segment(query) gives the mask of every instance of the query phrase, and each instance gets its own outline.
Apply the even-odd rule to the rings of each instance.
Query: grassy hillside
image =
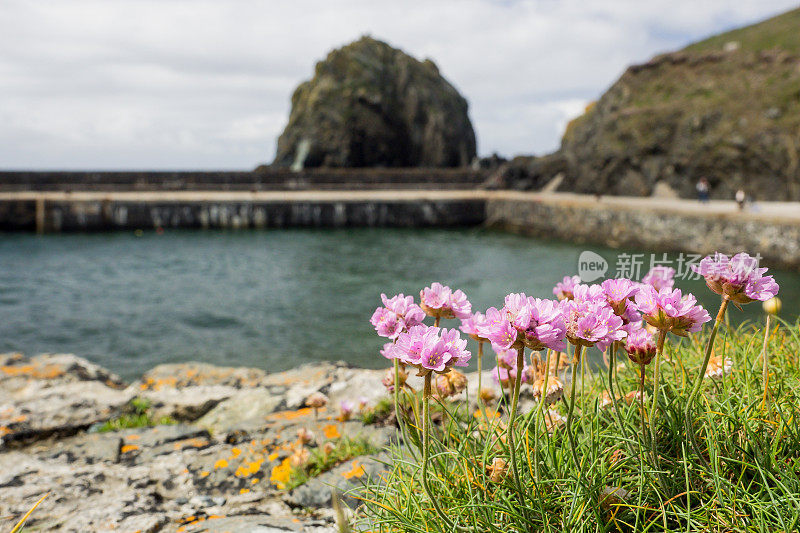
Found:
[[[800,8],[757,24],[715,36],[676,52],[661,55],[644,64],[632,66],[587,112],[569,125],[562,140],[562,153],[569,164],[561,189],[588,193],[650,195],[658,182],[666,183],[684,197],[695,196],[694,186],[703,176],[711,182],[713,197],[730,200],[739,187],[759,200],[800,200]],[[724,46],[731,40],[739,43],[738,49]]]
[[[798,8],[759,23],[723,33],[693,44],[683,50],[690,52],[702,52],[722,49],[725,44],[732,41],[738,42],[742,50],[757,52],[777,47],[795,53],[800,53],[800,8]]]

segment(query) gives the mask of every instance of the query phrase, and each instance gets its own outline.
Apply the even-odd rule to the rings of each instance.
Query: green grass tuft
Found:
[[[286,488],[288,491],[305,483],[309,480],[325,472],[346,461],[362,455],[371,455],[380,451],[367,438],[361,437],[354,438],[344,437],[335,441],[335,446],[331,452],[326,454],[321,447],[310,449],[310,457],[308,463],[302,468],[292,468]]]
[[[97,432],[101,433],[134,428],[149,427],[159,425],[173,425],[177,423],[173,418],[166,416],[158,418],[153,418],[150,413],[151,405],[148,400],[140,398],[133,398],[126,408],[126,411],[121,416],[107,421],[97,428]]]
[[[657,454],[651,454],[650,431],[642,431],[638,403],[618,402],[621,424],[610,407],[601,407],[608,376],[602,372],[580,384],[573,426],[577,453],[573,455],[563,427],[548,435],[539,423],[538,449],[534,449],[537,410],[522,413],[514,435],[522,487],[515,486],[512,475],[493,483],[486,468],[497,458],[510,459],[501,419],[488,429],[472,417],[447,419],[447,431],[436,427],[428,475],[437,499],[456,527],[478,532],[577,531],[721,531],[798,531],[800,522],[800,325],[783,323],[769,331],[766,352],[769,358],[769,397],[762,407],[763,391],[761,349],[765,334],[763,326],[744,325],[736,329],[721,329],[714,346],[715,355],[733,359],[733,373],[720,381],[705,380],[702,393],[692,409],[693,429],[701,457],[693,449],[684,420],[686,402],[701,362],[708,331],[686,339],[669,338],[665,353],[670,359],[661,363],[661,386],[655,420]],[[364,496],[365,511],[358,526],[381,532],[451,532],[437,517],[420,483],[420,464],[402,447],[393,447],[393,462],[384,482],[368,486]],[[638,389],[638,370],[621,354],[623,368],[617,374],[613,386],[617,397]],[[653,364],[647,367],[647,419],[651,418]],[[554,406],[564,415],[564,404]]]

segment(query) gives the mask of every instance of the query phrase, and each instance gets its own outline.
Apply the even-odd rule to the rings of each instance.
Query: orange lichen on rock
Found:
[[[273,468],[270,475],[270,482],[280,489],[285,489],[290,477],[292,469],[291,458],[287,457],[278,465]]]
[[[42,365],[26,364],[28,365],[12,365],[0,367],[0,372],[10,376],[28,376],[39,379],[53,379],[61,376],[65,374],[64,369],[59,365],[52,364]]]
[[[346,479],[350,479],[354,477],[358,477],[358,478],[362,477],[365,473],[363,466],[357,459],[352,462],[352,468],[348,471],[341,474]]]
[[[126,453],[140,449],[138,445],[128,444],[129,445],[124,445],[120,448],[120,452],[122,453]]]
[[[199,473],[200,478],[204,478],[209,476],[210,474],[210,472],[208,471],[203,471]]]
[[[264,460],[262,459],[257,460],[241,464],[237,469],[234,476],[241,477],[247,477],[255,474],[260,471],[261,466]]]
[[[283,411],[272,413],[266,416],[267,420],[292,420],[303,417],[311,415],[313,410],[309,407],[305,407],[294,411]]]
[[[178,441],[173,444],[174,448],[177,449],[187,448],[189,447],[200,448],[209,445],[209,442],[206,438],[195,437]]]
[[[324,426],[323,431],[324,434],[327,439],[335,439],[340,437],[341,435],[339,431],[337,426],[332,424]]]
[[[228,467],[228,461],[225,459],[219,459],[219,460],[215,462],[214,467],[215,469],[226,468]]]

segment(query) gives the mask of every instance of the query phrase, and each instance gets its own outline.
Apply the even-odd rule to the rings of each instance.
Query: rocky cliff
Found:
[[[696,181],[705,176],[710,182],[712,197],[730,199],[739,187],[758,200],[800,200],[800,8],[755,25],[712,37],[678,52],[661,55],[644,64],[631,66],[611,88],[567,126],[560,151],[552,157],[528,161],[516,171],[522,178],[506,169],[507,185],[534,189],[561,173],[559,190],[614,195],[651,195],[659,182],[670,187],[682,197],[694,197]]]
[[[275,165],[301,167],[450,167],[467,165],[476,155],[475,135],[468,114],[468,103],[449,82],[442,77],[436,65],[430,60],[419,61],[386,43],[364,36],[359,40],[329,53],[326,59],[317,63],[314,77],[297,88],[292,97],[292,106],[289,121],[278,141]]]

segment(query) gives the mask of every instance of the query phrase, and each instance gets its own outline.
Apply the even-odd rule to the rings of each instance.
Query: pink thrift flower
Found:
[[[466,366],[471,356],[470,352],[466,350],[466,339],[461,339],[458,330],[420,325],[400,334],[393,352],[394,356],[404,363],[418,367],[421,372],[432,371],[443,372],[453,366]]]
[[[639,365],[645,365],[650,363],[655,355],[657,347],[652,335],[647,329],[642,327],[640,323],[637,327],[629,328],[625,349],[631,361]]]
[[[573,299],[583,301],[600,301],[605,302],[606,298],[605,291],[601,285],[594,284],[590,285],[586,284],[579,284],[574,287],[573,292]]]
[[[603,352],[612,342],[621,340],[626,337],[627,333],[623,327],[623,321],[606,302],[602,296],[596,299],[580,300],[576,291],[576,299],[563,301],[562,306],[566,328],[566,337],[572,344],[589,347],[596,346]]]
[[[505,307],[499,311],[493,307],[487,310],[486,325],[482,328],[487,339],[491,341],[493,345],[500,349],[517,349],[524,346],[536,351],[548,348],[561,351],[565,348],[564,338],[565,328],[560,306],[557,302],[550,300],[544,300],[528,297],[523,293],[512,293],[505,297]]]
[[[638,284],[627,278],[618,278],[616,279],[609,279],[602,282],[601,286],[608,304],[613,310],[615,314],[623,318],[623,321],[627,321],[629,317],[629,312],[628,307],[631,302],[630,299],[635,295],[639,288]]]
[[[654,287],[657,291],[663,288],[673,288],[674,284],[674,276],[676,272],[673,268],[665,266],[653,266],[650,270],[642,279],[642,283]]]
[[[384,358],[389,359],[394,359],[393,351],[395,347],[395,343],[385,343],[383,347],[380,351],[380,353]]]
[[[354,405],[352,401],[348,400],[342,400],[339,406],[340,420],[345,421],[350,419],[354,411]]]
[[[635,302],[645,321],[655,328],[682,336],[699,331],[704,323],[712,319],[702,306],[696,304],[696,299],[692,294],[682,295],[680,289],[663,288],[659,291],[648,285],[643,285],[635,297]]]
[[[423,289],[420,293],[421,307],[427,315],[436,318],[454,318],[465,319],[469,317],[471,313],[471,305],[466,296],[461,290],[452,291],[449,287],[445,286],[435,281],[431,286]]]
[[[421,323],[425,315],[421,308],[413,302],[413,297],[399,294],[390,299],[384,294],[380,294],[384,307],[378,307],[373,314],[370,320],[379,336],[395,339],[401,332]]]
[[[718,253],[713,256],[707,256],[697,265],[693,265],[692,269],[704,277],[707,285],[713,292],[727,297],[737,305],[749,303],[756,300],[765,301],[775,296],[779,290],[779,286],[772,276],[763,276],[768,268],[758,268],[757,259],[745,253],[740,253],[730,258],[723,254]]]
[[[486,339],[480,334],[479,329],[486,321],[485,315],[479,312],[475,312],[465,319],[461,319],[461,325],[459,328],[462,332],[468,335],[473,339],[477,341],[485,341]]]
[[[553,293],[559,301],[573,298],[573,292],[576,285],[580,284],[581,280],[579,276],[575,275],[576,276],[565,276],[562,281],[556,284],[553,290]]]

